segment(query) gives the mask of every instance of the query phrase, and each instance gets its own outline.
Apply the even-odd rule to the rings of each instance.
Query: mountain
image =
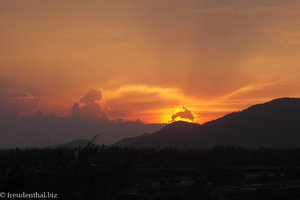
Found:
[[[73,140],[67,143],[57,146],[59,148],[70,148],[68,149],[82,148],[86,147],[90,142],[89,140],[77,139],[78,140]],[[89,144],[92,146],[98,146],[94,143]]]
[[[133,144],[138,143],[138,141],[142,140],[142,139],[147,137],[151,134],[148,133],[146,133],[139,136],[135,137],[129,137],[122,139],[113,145],[113,146],[117,146],[122,147],[131,146]]]
[[[172,139],[173,138],[173,140],[176,135],[180,137],[181,132],[185,132],[190,130],[196,127],[201,126],[199,124],[183,122],[184,121],[179,121],[168,125],[164,127],[160,130],[152,134],[146,133],[136,137],[131,137],[125,138],[114,144],[114,146],[118,146],[122,147],[129,146],[139,146],[141,142],[142,147],[143,146],[143,142],[144,140],[149,142],[153,139],[154,139],[153,143],[159,144],[164,142],[164,140]],[[168,138],[171,137],[173,137],[172,138]]]
[[[122,142],[122,140],[115,144],[116,145],[130,146],[138,148],[147,147],[159,148],[170,147],[199,148],[208,148],[219,145],[229,145],[240,146],[248,148],[266,147],[279,148],[283,148],[300,147],[300,98],[280,98],[265,103],[252,106],[242,111],[229,114],[216,120],[206,123],[202,125],[192,124],[185,122],[176,122],[169,125],[154,133],[141,137],[131,138],[126,144]]]

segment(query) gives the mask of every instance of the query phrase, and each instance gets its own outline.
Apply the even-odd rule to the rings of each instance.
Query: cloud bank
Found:
[[[102,110],[100,105],[99,102],[102,98],[102,92],[103,91],[94,89],[89,91],[83,96],[79,99],[79,102],[74,102],[72,107],[71,110],[71,117],[75,119],[91,120],[106,119],[107,119],[105,112],[103,111]]]

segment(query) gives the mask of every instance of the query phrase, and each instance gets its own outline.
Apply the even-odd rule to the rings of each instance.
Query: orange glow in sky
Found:
[[[300,3],[292,0],[280,1],[269,0],[263,1],[231,1],[193,0],[175,1],[171,0],[153,1],[94,1],[64,0],[58,1],[46,0],[42,1],[32,0],[1,0],[0,8],[0,112],[16,112],[22,115],[29,115],[38,111],[46,113],[67,116],[91,115],[110,119],[137,120],[147,123],[165,123],[171,120],[175,107],[184,105],[196,115],[194,122],[203,123],[222,116],[231,112],[241,110],[251,105],[280,97],[298,97],[300,85],[300,36]],[[102,97],[92,102],[80,102],[81,98],[92,89],[101,91]]]

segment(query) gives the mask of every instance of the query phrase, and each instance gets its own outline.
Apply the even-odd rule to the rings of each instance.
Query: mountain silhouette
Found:
[[[87,145],[94,146],[94,147],[98,145],[94,143],[89,141],[89,140],[80,139],[76,139],[64,144],[56,146],[57,149],[57,147],[60,148],[67,148],[71,149],[80,148],[85,148]]]
[[[195,148],[208,148],[220,145],[231,145],[249,148],[267,147],[274,148],[285,148],[300,147],[300,98],[280,98],[265,103],[252,106],[242,111],[229,114],[216,120],[211,121],[201,125],[184,122],[177,122],[170,124],[158,131],[151,134],[128,139],[124,139],[116,143],[115,145],[122,146],[129,146],[139,148],[148,147],[159,148],[172,147]]]
[[[201,126],[198,124],[185,122],[181,121],[177,121],[170,124],[164,127],[160,130],[152,134],[146,133],[136,137],[131,137],[125,138],[114,144],[114,146],[118,146],[122,147],[129,146],[137,147],[141,145],[143,146],[143,142],[144,140],[149,142],[154,139],[153,143],[156,143],[158,146],[160,143],[164,143],[165,140],[174,139],[175,136],[180,137],[181,133],[184,132],[188,131],[196,127]],[[146,147],[149,145],[145,146]]]

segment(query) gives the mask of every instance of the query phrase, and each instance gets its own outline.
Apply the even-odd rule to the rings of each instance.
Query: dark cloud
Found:
[[[78,102],[75,102],[72,107],[72,117],[75,118],[81,119],[94,120],[99,119],[101,114],[101,108],[99,104],[97,103],[91,103],[84,105],[81,106]]]
[[[80,99],[80,103],[88,104],[92,103],[96,103],[96,102],[101,100],[102,98],[102,92],[100,90],[92,89],[81,98]]]
[[[139,121],[111,120],[108,119],[105,112],[101,108],[99,101],[102,97],[102,92],[99,90],[91,90],[81,97],[78,102],[75,102],[72,106],[71,111],[72,117],[61,117],[53,115],[47,116],[40,112],[24,117],[18,116],[17,111],[27,108],[33,110],[30,106],[30,104],[40,99],[29,93],[18,93],[18,92],[8,95],[9,90],[5,90],[5,95],[0,94],[0,102],[5,102],[5,106],[10,106],[10,108],[5,110],[0,110],[0,148],[23,147],[52,146],[65,143],[75,139],[89,139],[97,134],[102,133],[98,144],[111,144],[125,137],[133,137],[146,132],[151,133],[163,127],[163,124],[144,124]],[[15,112],[12,108],[16,110]]]
[[[99,90],[94,90],[91,90],[84,95],[84,96],[80,98],[79,102],[77,102],[73,103],[73,105],[71,109],[71,112],[72,118],[79,119],[93,120],[102,119],[107,119],[106,115],[104,111],[102,111],[101,107],[98,101],[100,101],[102,97],[102,92]]]
[[[194,121],[195,117],[195,116],[192,112],[192,111],[187,109],[187,108],[183,106],[181,111],[179,111],[173,115],[172,115],[170,123],[171,121],[171,123],[176,121],[176,118],[187,119],[193,121]]]
[[[112,144],[125,137],[133,137],[145,133],[151,133],[163,127],[163,124],[144,124],[139,121],[126,121],[118,120],[120,121],[96,120],[75,119],[66,117],[61,117],[53,115],[47,116],[39,112],[33,115],[25,117],[18,117],[18,115],[14,113],[8,113],[0,112],[0,148],[29,147],[35,147],[51,145],[52,146],[65,143],[75,139],[90,139],[101,132],[101,136],[98,141],[99,144]]]

